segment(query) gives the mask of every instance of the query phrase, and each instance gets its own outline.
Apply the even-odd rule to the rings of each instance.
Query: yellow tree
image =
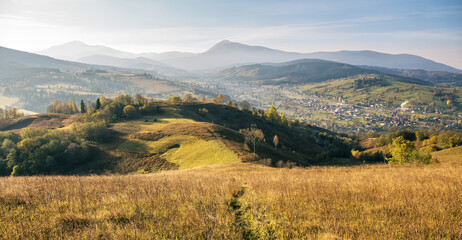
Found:
[[[225,100],[226,98],[224,95],[220,94],[217,96],[218,103],[222,104]]]
[[[271,121],[275,123],[279,123],[281,120],[281,119],[278,113],[277,112],[276,106],[275,108],[274,105],[272,105],[269,110],[267,114],[267,118]]]
[[[288,127],[288,120],[286,118],[284,113],[282,113],[281,116],[281,122],[282,126],[286,127],[287,125]]]

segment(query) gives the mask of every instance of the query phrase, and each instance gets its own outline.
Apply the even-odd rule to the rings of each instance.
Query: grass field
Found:
[[[458,146],[460,147],[451,148],[435,152],[432,153],[432,156],[442,162],[454,164],[458,164],[462,163],[462,146]]]
[[[161,153],[164,158],[170,162],[179,165],[179,169],[186,169],[201,166],[228,163],[236,163],[240,161],[235,154],[226,147],[223,143],[218,140],[204,140],[194,136],[180,135],[173,136],[165,137],[155,141],[148,141],[135,139],[126,141],[119,146],[118,150],[128,152],[137,152],[142,153],[146,152],[155,153]]]
[[[127,134],[121,138],[125,140],[117,147],[117,151],[125,152],[148,153],[158,154],[169,162],[176,164],[179,169],[185,169],[216,164],[235,163],[240,162],[236,154],[225,145],[220,137],[214,136],[213,131],[207,124],[198,123],[193,120],[184,118],[177,112],[171,109],[162,115],[152,116],[145,116],[138,120],[126,121],[113,124],[110,128],[120,133]],[[150,133],[163,130],[166,136],[153,140],[144,140],[130,138],[135,134]],[[212,139],[206,139],[197,136],[196,127],[199,130],[204,130],[210,134]]]
[[[351,167],[322,167],[286,169],[271,168],[243,163],[211,166],[146,175],[120,175],[80,177],[72,176],[23,177],[0,177],[0,239],[47,239],[52,238],[77,239],[275,239],[462,239],[462,164],[453,161],[449,163],[443,160],[440,164],[426,165],[367,165]]]

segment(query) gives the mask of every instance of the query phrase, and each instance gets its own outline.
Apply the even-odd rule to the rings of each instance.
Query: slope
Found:
[[[6,48],[0,46],[0,64],[4,67],[10,65],[27,67],[31,67],[42,68],[42,67],[59,69],[66,70],[84,70],[92,67],[86,64],[67,61],[55,59],[50,57],[40,55]]]
[[[350,147],[351,139],[310,125],[295,127],[281,127],[245,111],[223,105],[208,103],[179,103],[157,102],[157,111],[128,120],[120,120],[109,124],[109,128],[105,130],[104,126],[97,122],[85,122],[93,115],[74,115],[70,118],[63,115],[45,115],[34,117],[25,117],[17,121],[11,121],[3,130],[14,130],[16,135],[1,131],[0,140],[7,138],[17,142],[19,151],[28,151],[32,158],[40,152],[43,159],[48,159],[43,151],[54,151],[65,150],[63,154],[54,155],[55,162],[65,164],[58,167],[49,167],[42,171],[53,170],[60,174],[117,173],[147,173],[175,169],[184,169],[202,166],[243,162],[260,162],[267,165],[290,166],[302,166],[336,164],[355,164],[354,160],[350,159]],[[249,150],[254,147],[245,141],[245,136],[238,130],[252,127],[262,130],[265,140],[256,145],[256,154]],[[54,144],[62,144],[54,140],[47,143],[50,138],[68,142],[69,146],[48,148]],[[278,149],[274,147],[272,140],[276,134],[280,139]],[[30,174],[43,173],[35,168]],[[44,128],[55,129],[50,131],[42,130]],[[46,117],[56,120],[50,122]],[[18,164],[30,164],[31,161]],[[82,154],[74,155],[79,150]],[[82,142],[78,139],[88,139]],[[32,128],[36,131],[27,130]]]

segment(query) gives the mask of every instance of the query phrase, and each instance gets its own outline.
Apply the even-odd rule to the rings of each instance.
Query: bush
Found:
[[[138,113],[137,112],[136,108],[135,107],[131,105],[128,105],[123,108],[123,112],[126,118],[131,119],[136,117]]]
[[[461,146],[462,144],[462,138],[459,134],[455,134],[449,138],[449,146],[452,147]]]
[[[183,100],[178,96],[173,96],[168,100],[171,102],[180,102]]]
[[[110,131],[107,127],[105,123],[101,122],[89,122],[79,125],[74,125],[74,133],[79,139],[83,140],[99,142],[107,139],[111,137]]]

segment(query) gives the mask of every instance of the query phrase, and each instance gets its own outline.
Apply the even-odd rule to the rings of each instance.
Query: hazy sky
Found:
[[[162,1],[148,0],[0,0],[0,46],[29,51],[37,51],[55,45],[77,40],[90,44],[100,44],[131,52],[161,52],[174,50],[196,52],[203,52],[217,42],[226,39],[251,45],[260,45],[283,50],[303,52],[349,50],[373,50],[391,53],[412,53],[462,69],[462,0],[315,0],[287,0],[283,1],[261,0],[229,0],[225,1],[211,0],[166,0]]]

